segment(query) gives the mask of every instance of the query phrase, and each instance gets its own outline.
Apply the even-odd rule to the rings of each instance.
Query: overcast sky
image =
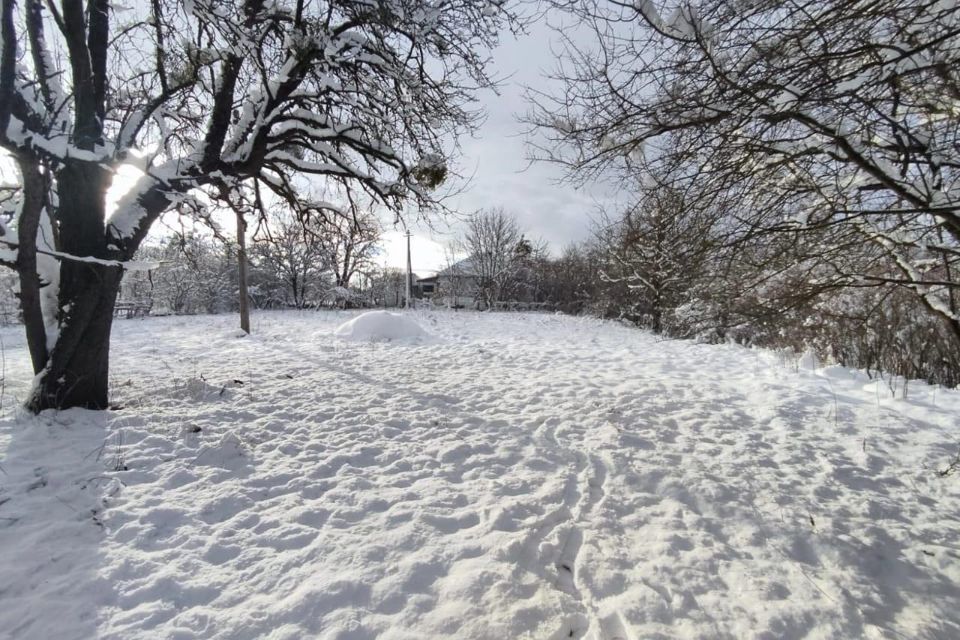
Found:
[[[508,35],[494,54],[493,71],[497,77],[505,78],[498,95],[489,90],[478,95],[487,118],[475,138],[462,140],[463,154],[458,163],[462,173],[473,177],[464,191],[450,200],[449,205],[460,213],[468,214],[478,209],[501,206],[515,217],[530,237],[544,239],[556,253],[567,244],[587,238],[596,201],[604,197],[604,190],[599,187],[583,190],[558,182],[563,172],[557,167],[538,162],[529,167],[524,125],[517,118],[529,109],[523,97],[525,85],[542,90],[550,88],[543,74],[555,67],[555,58],[550,46],[558,37],[545,22],[531,27],[529,35],[516,39]],[[414,228],[415,234],[412,243],[413,269],[419,273],[435,270],[445,265],[443,248],[460,233],[460,226],[454,221],[448,224],[436,219],[433,232],[421,226]],[[388,233],[384,261],[391,266],[405,267],[405,243],[400,233]]]

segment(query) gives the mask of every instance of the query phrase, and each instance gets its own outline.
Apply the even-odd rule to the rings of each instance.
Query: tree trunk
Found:
[[[27,403],[27,408],[35,413],[50,408],[59,409],[78,407],[93,409],[104,409],[108,407],[109,351],[113,314],[122,275],[121,267],[66,261],[61,268],[61,285],[60,296],[61,308],[69,309],[61,323],[60,333]]]
[[[242,330],[249,335],[250,332],[250,325],[249,302],[247,280],[247,267],[246,244],[245,234],[246,226],[242,213],[236,210],[237,225],[238,265],[239,301],[240,325]]]
[[[58,335],[35,382],[26,408],[37,413],[47,408],[62,409],[77,407],[104,409],[108,407],[108,387],[109,345],[113,314],[123,272],[121,267],[92,261],[116,259],[107,250],[103,231],[105,215],[104,196],[108,183],[108,173],[97,164],[75,161],[65,163],[57,175],[59,202],[54,219],[59,226],[58,249],[73,258],[61,258],[58,303]]]
[[[38,374],[45,365],[47,358],[46,332],[44,323],[41,300],[41,281],[37,271],[37,237],[42,211],[45,205],[46,185],[40,172],[39,163],[33,159],[24,156],[17,159],[22,176],[23,194],[17,230],[18,236],[17,270],[19,279],[19,297],[34,374]]]

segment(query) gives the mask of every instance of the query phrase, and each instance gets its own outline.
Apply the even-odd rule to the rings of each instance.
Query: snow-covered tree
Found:
[[[294,208],[325,209],[325,203],[303,203],[298,175],[316,176],[344,184],[398,211],[407,200],[429,205],[431,191],[446,175],[451,137],[472,127],[476,115],[469,106],[474,89],[487,85],[486,56],[500,29],[517,23],[507,4],[498,0],[153,0],[146,2],[3,0],[0,4],[0,144],[20,173],[12,199],[13,222],[0,228],[4,264],[17,269],[26,331],[37,379],[28,408],[107,407],[110,327],[121,275],[158,216],[202,190],[227,198],[253,180]],[[142,173],[133,184],[121,185],[119,201],[108,200],[107,192],[120,166],[135,165]]]
[[[407,275],[404,270],[395,268],[385,268],[370,274],[370,282],[367,291],[373,306],[396,307],[401,306],[405,300]]]
[[[235,310],[237,305],[237,287],[236,246],[231,242],[197,233],[178,233],[161,243],[144,243],[137,252],[136,259],[156,266],[150,271],[129,271],[124,274],[120,297],[129,301],[148,302],[154,312],[181,314],[214,313]]]
[[[580,180],[603,175],[634,176],[637,160],[673,162],[682,157],[690,171],[673,175],[680,184],[698,183],[701,194],[738,193],[741,206],[734,219],[743,238],[774,232],[819,242],[821,276],[847,287],[879,286],[899,288],[910,294],[960,341],[960,264],[960,111],[960,10],[955,3],[890,0],[795,0],[784,2],[675,1],[559,0],[555,3],[579,15],[596,34],[593,45],[581,46],[571,40],[557,75],[564,88],[557,96],[537,96],[533,119],[555,142],[541,150],[544,156],[567,165]],[[873,245],[884,268],[844,256],[864,245]]]
[[[685,303],[698,283],[707,279],[711,260],[719,257],[713,226],[715,221],[711,211],[704,211],[688,200],[685,193],[658,182],[653,182],[639,189],[634,204],[627,208],[606,235],[608,263],[599,275],[604,282],[620,286],[629,305],[629,316],[658,333],[664,330],[665,317]]]

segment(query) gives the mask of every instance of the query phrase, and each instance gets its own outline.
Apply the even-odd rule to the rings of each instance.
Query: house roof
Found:
[[[438,272],[436,276],[440,277],[445,276],[449,277],[456,276],[478,276],[478,271],[474,257],[470,256],[457,262]]]

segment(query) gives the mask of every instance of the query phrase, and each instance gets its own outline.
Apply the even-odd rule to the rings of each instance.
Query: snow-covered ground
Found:
[[[238,337],[233,316],[117,321],[113,346],[113,389],[122,410],[9,417],[30,379],[22,335],[14,328],[2,330],[6,373],[0,442],[0,637],[35,639],[74,638],[555,638],[960,638],[960,473],[939,476],[960,448],[960,393],[911,383],[907,400],[891,398],[887,385],[841,369],[798,370],[769,353],[665,340],[613,323],[549,315],[417,313],[427,337],[389,342],[343,341],[332,331],[355,313],[257,313],[252,337]]]

